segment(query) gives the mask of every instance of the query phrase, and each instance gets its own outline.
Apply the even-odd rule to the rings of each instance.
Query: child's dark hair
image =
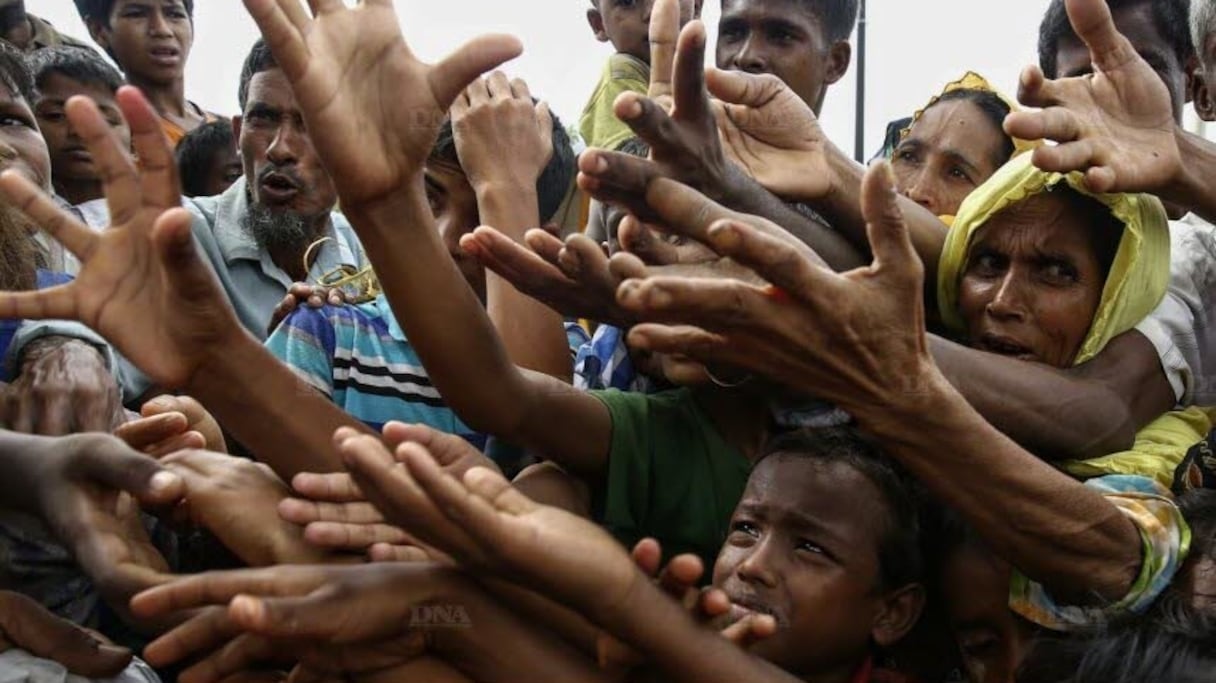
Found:
[[[215,155],[221,151],[234,148],[235,142],[231,120],[221,119],[198,127],[184,136],[176,147],[175,154],[184,195],[188,197],[196,197],[208,194],[206,187],[209,173]]]
[[[16,47],[4,40],[0,40],[0,84],[4,85],[14,97],[21,97],[32,107],[36,97],[36,93],[32,75],[24,55]]]
[[[247,104],[250,82],[256,74],[279,68],[276,61],[264,39],[259,38],[252,47],[244,63],[240,77],[238,91],[238,101],[243,113]]]
[[[780,454],[811,458],[825,463],[840,462],[862,474],[878,489],[886,507],[886,525],[879,549],[880,578],[883,590],[891,590],[913,583],[922,583],[925,578],[925,559],[922,545],[923,517],[926,498],[920,485],[901,465],[887,456],[855,427],[843,426],[823,429],[800,429],[781,434],[768,441],[757,464],[766,458]]]
[[[1143,5],[1149,6],[1156,29],[1169,43],[1180,64],[1184,65],[1196,54],[1190,28],[1190,0],[1106,0],[1112,11]],[[1067,15],[1064,0],[1052,0],[1040,26],[1038,50],[1040,66],[1045,75],[1052,79],[1058,78],[1058,55],[1060,42],[1065,39],[1079,41]]]
[[[945,102],[967,101],[976,105],[1001,134],[1003,140],[999,157],[993,160],[997,168],[1007,163],[1014,153],[1015,147],[1013,139],[1004,132],[1003,124],[1005,119],[1011,112],[1010,106],[1001,97],[990,91],[973,89],[958,89],[947,92],[940,97],[929,108]]]
[[[538,215],[542,225],[554,217],[563,204],[573,182],[575,173],[575,157],[569,137],[559,117],[552,113],[552,145],[553,151],[549,161],[537,180]],[[458,157],[451,118],[447,118],[442,125],[437,139],[428,158],[430,161],[437,162],[458,168],[462,168]]]
[[[87,23],[91,20],[108,26],[110,15],[116,0],[74,0],[81,19]],[[182,0],[188,15],[193,19],[194,0]]]
[[[36,88],[42,89],[52,75],[60,75],[86,85],[98,86],[114,93],[123,85],[124,81],[120,73],[96,52],[90,49],[70,46],[58,46],[38,50],[29,55],[27,59]]]

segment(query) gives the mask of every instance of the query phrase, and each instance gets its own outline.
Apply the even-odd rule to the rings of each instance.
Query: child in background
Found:
[[[616,51],[609,59],[600,79],[580,118],[580,134],[587,146],[615,150],[634,135],[631,129],[614,115],[613,105],[618,96],[629,91],[647,94],[650,77],[650,57],[649,26],[654,0],[591,0],[591,8],[587,10],[587,19],[598,41],[611,43]],[[700,16],[702,0],[680,0],[680,26]]]
[[[238,155],[231,121],[222,119],[199,127],[187,134],[178,144],[175,154],[181,180],[183,193],[185,197],[209,197],[221,195],[244,174],[241,161]]]
[[[130,131],[118,108],[115,97],[123,82],[120,74],[94,50],[72,47],[52,47],[33,52],[28,58],[37,91],[34,112],[49,152],[52,169],[52,184],[56,194],[83,214],[86,223],[96,228],[104,227],[107,221],[102,180],[84,143],[68,123],[65,108],[67,100],[76,95],[88,96],[97,104],[124,148],[130,148]]]

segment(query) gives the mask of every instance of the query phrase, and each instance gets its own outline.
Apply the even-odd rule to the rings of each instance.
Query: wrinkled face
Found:
[[[116,0],[111,11],[108,26],[95,27],[95,35],[100,45],[113,54],[115,60],[130,77],[157,83],[172,83],[183,79],[186,63],[193,43],[193,24],[182,0]]]
[[[476,229],[480,224],[476,194],[462,169],[452,164],[432,160],[427,162],[425,169],[425,182],[427,198],[437,226],[449,253],[463,276],[484,303],[486,296],[485,272],[478,262],[463,251],[459,244],[461,237]]]
[[[1176,121],[1180,121],[1188,93],[1188,65],[1180,62],[1172,47],[1158,29],[1153,19],[1151,3],[1147,1],[1113,10],[1113,17],[1117,30],[1128,38],[1139,55],[1152,67],[1169,89]],[[1060,77],[1076,77],[1092,73],[1093,69],[1088,48],[1078,40],[1066,39],[1059,42],[1057,56],[1057,69]]]
[[[960,289],[959,307],[973,348],[1062,368],[1071,366],[1090,328],[1104,289],[1105,275],[1093,242],[1092,215],[1060,192],[1045,192],[997,214],[982,228],[970,250]]]
[[[47,147],[29,103],[18,94],[14,93],[6,86],[0,83],[0,171],[11,170],[19,172],[37,186],[49,191],[51,187],[51,167]]]
[[[717,68],[725,70],[736,70],[754,74],[767,73],[778,77],[815,111],[819,111],[828,85],[829,53],[831,46],[817,17],[799,0],[723,0],[716,54]]]
[[[964,547],[951,556],[944,565],[941,580],[950,622],[971,683],[1011,683],[1033,635],[1033,628],[1009,609],[1009,590],[1012,573],[1010,566],[981,548]]]
[[[21,50],[26,50],[30,48],[33,38],[33,31],[24,6],[24,2],[20,0],[16,2],[10,2],[4,7],[0,9],[0,37]]]
[[[731,615],[737,620],[750,612],[768,613],[777,620],[778,633],[753,648],[752,652],[796,675],[839,671],[847,678],[868,653],[873,625],[882,607],[882,592],[879,588],[879,548],[886,525],[886,507],[876,486],[857,470],[841,462],[824,462],[800,455],[775,454],[760,461],[731,520],[729,535],[714,566],[714,585],[726,592],[736,606]]]
[[[955,216],[967,196],[996,172],[1001,165],[1008,138],[973,101],[953,100],[938,103],[926,110],[893,153],[892,162],[899,192],[939,216]]]
[[[631,55],[647,63],[650,63],[649,25],[651,12],[654,0],[596,0],[595,7],[588,10],[588,19],[598,40],[602,42],[611,42],[617,52]],[[692,0],[680,0],[681,16],[681,26],[692,20],[699,11],[700,2]]]
[[[253,75],[250,81],[244,116],[234,122],[245,176],[248,180],[252,201],[274,212],[288,212],[310,220],[327,216],[337,202],[337,195],[331,179],[314,148],[289,83],[281,70],[273,69]]]
[[[129,150],[131,145],[130,131],[119,109],[113,92],[103,85],[82,83],[61,74],[53,73],[44,79],[39,91],[41,96],[35,108],[35,113],[48,148],[55,181],[96,181],[100,179],[91,156],[69,123],[65,111],[66,102],[71,97],[79,95],[88,97],[94,101],[118,138],[122,149]]]

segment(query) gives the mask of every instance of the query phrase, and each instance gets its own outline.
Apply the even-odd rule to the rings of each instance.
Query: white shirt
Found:
[[[1171,280],[1168,292],[1156,311],[1136,328],[1147,337],[1157,350],[1164,369],[1181,406],[1216,406],[1216,227],[1191,213],[1179,221],[1171,221]]]

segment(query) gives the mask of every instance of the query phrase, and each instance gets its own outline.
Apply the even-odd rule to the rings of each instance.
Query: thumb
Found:
[[[238,627],[256,634],[274,637],[330,640],[335,635],[334,626],[341,621],[334,618],[334,611],[338,606],[312,596],[272,598],[241,595],[234,598],[229,605],[229,616]]]
[[[712,95],[722,102],[749,107],[759,107],[771,101],[780,90],[787,87],[779,78],[770,74],[753,74],[737,71],[725,71],[710,67],[705,71],[706,87]]]
[[[478,37],[460,47],[453,53],[434,66],[428,75],[428,79],[433,96],[443,111],[447,110],[458,95],[475,79],[483,74],[520,55],[523,49],[519,40],[513,36],[497,34]]]
[[[884,160],[870,167],[863,178],[861,203],[862,213],[867,225],[867,234],[874,257],[874,268],[878,270],[888,269],[899,272],[916,273],[923,279],[923,269],[912,243],[905,219],[898,203],[898,196],[895,189],[895,179],[890,164]]]
[[[164,468],[157,460],[133,450],[115,438],[83,452],[75,472],[76,476],[110,489],[123,491],[131,495],[142,504],[153,506],[162,506],[177,502],[184,494],[184,483],[180,477]]]
[[[129,650],[100,641],[86,630],[55,616],[33,600],[23,595],[6,592],[0,595],[0,628],[4,639],[38,657],[56,662],[75,674],[89,678],[111,678],[122,672],[131,661],[132,654]]]

